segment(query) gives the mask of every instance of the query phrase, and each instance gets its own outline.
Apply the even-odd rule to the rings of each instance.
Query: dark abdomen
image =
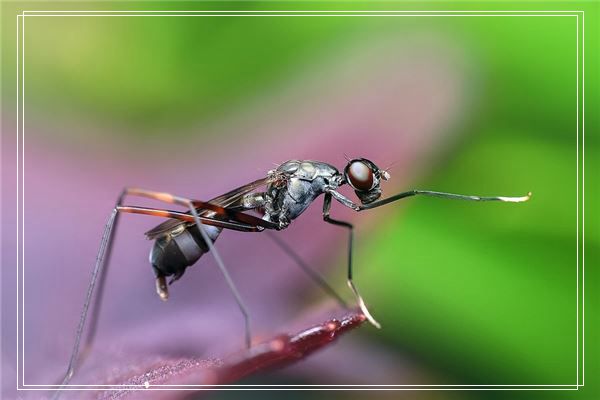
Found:
[[[173,276],[172,281],[179,279],[184,273],[186,268],[194,264],[202,255],[208,251],[208,247],[196,226],[194,225],[181,230],[179,233],[175,231],[156,239],[150,254],[149,260],[153,267],[156,276]],[[203,227],[213,242],[220,235],[221,229],[211,226],[204,225]]]

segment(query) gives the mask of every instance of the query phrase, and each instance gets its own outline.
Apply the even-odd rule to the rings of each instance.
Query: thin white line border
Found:
[[[579,154],[584,155],[584,107],[585,103],[584,90],[584,71],[585,32],[583,28],[585,11],[479,11],[475,10],[413,11],[385,10],[381,11],[333,10],[306,11],[292,10],[250,10],[228,11],[204,10],[197,11],[117,10],[106,11],[102,10],[23,10],[17,17],[17,268],[17,299],[24,299],[24,123],[25,51],[24,47],[25,25],[25,17],[99,17],[103,16],[114,17],[190,17],[194,16],[205,17],[353,17],[491,17],[576,17],[577,41],[577,182],[577,356],[577,384],[569,385],[152,385],[148,387],[144,385],[37,385],[24,383],[24,331],[19,343],[19,318],[24,326],[23,310],[17,301],[17,351],[22,346],[23,354],[17,353],[17,390],[53,390],[60,386],[62,390],[253,390],[577,390],[585,384],[584,370],[585,316],[584,310],[585,298],[583,290],[579,299],[579,252],[580,216],[579,212],[580,194]],[[582,156],[581,196],[582,204],[582,228],[584,232],[585,198],[585,162]],[[582,290],[585,286],[585,244],[582,240]],[[22,371],[22,386],[19,381],[19,360],[20,356]],[[579,347],[580,321],[582,326],[582,348]],[[580,361],[582,365],[582,384],[579,375]],[[19,225],[19,209],[22,215],[21,227]],[[580,118],[582,146],[580,150]],[[19,138],[19,118],[22,136]],[[19,154],[19,139],[23,142]],[[582,302],[581,321],[579,306]],[[19,243],[21,247],[21,256],[19,259]],[[581,81],[579,77],[580,67],[582,70]],[[19,294],[19,283],[23,286]],[[23,58],[19,66],[19,56]],[[19,270],[19,260],[23,265]],[[23,282],[19,281],[21,272]],[[579,17],[582,23],[580,30]],[[580,95],[582,106],[580,110]]]

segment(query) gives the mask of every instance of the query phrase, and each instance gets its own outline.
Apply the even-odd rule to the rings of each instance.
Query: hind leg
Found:
[[[197,228],[201,236],[207,245],[221,272],[243,316],[245,325],[245,343],[249,349],[251,342],[250,321],[249,314],[245,305],[219,253],[216,249],[203,224],[196,208],[199,207],[229,216],[235,217],[238,221],[251,224],[254,223],[259,226],[268,224],[267,222],[253,216],[241,213],[233,212],[224,208],[208,203],[173,195],[168,193],[152,191],[138,188],[126,188],[124,194],[150,198],[167,203],[180,205],[188,208],[193,216]]]
[[[110,257],[114,235],[117,229],[119,216],[122,212],[148,215],[153,216],[179,219],[183,221],[196,222],[201,234],[205,233],[201,220],[210,225],[243,231],[256,231],[256,227],[241,223],[221,221],[199,216],[192,206],[192,215],[167,210],[153,209],[141,207],[125,207],[121,205],[126,195],[133,194],[130,189],[124,189],[120,195],[104,229],[97,256],[85,297],[83,307],[77,327],[74,344],[72,348],[67,370],[52,398],[57,399],[62,388],[69,383],[75,372],[79,360],[81,341],[95,288],[98,283],[98,292],[96,296],[96,303],[91,318],[88,335],[86,339],[83,356],[92,345],[95,337],[97,322],[104,290],[104,283]],[[246,343],[249,347],[250,337],[248,314],[222,262],[219,265],[226,276],[226,280],[232,289],[245,318],[246,328]],[[167,286],[163,279],[157,279],[157,286]],[[213,247],[212,242],[208,240],[209,247]],[[212,255],[218,255],[215,250]]]

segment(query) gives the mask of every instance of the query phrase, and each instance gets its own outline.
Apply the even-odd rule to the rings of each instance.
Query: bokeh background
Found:
[[[576,17],[313,17],[26,17],[25,43],[25,140],[24,267],[25,293],[24,314],[26,383],[54,383],[64,368],[105,219],[123,185],[133,185],[205,199],[259,177],[276,164],[292,158],[322,160],[344,168],[344,155],[368,157],[391,172],[392,180],[384,185],[384,195],[415,188],[483,195],[535,195],[528,204],[480,204],[418,197],[358,215],[335,204],[333,214],[357,225],[355,279],[383,330],[366,326],[298,365],[246,380],[251,384],[573,385],[577,383],[577,67]],[[118,373],[120,361],[177,354],[213,358],[235,351],[242,343],[242,321],[211,258],[206,256],[171,288],[172,298],[165,305],[156,297],[143,232],[161,221],[149,217],[125,216],[118,232],[95,349],[76,382],[90,383]],[[592,2],[540,3],[312,3],[233,2],[223,3],[30,3],[2,3],[2,247],[2,386],[7,396],[14,396],[15,365],[16,231],[16,13],[22,9],[289,10],[458,10],[585,10],[586,49],[597,49],[598,4]],[[264,236],[227,232],[216,242],[249,304],[258,339],[321,321],[329,302]],[[592,180],[598,167],[597,51],[585,52],[585,115],[586,219],[585,223],[586,285],[586,387],[577,392],[523,392],[459,391],[410,392],[412,398],[553,398],[571,396],[598,398],[593,386],[597,366],[597,272],[593,269],[599,251],[598,188]],[[282,235],[350,299],[345,283],[345,232],[321,222],[319,201]],[[303,392],[313,397],[343,398],[347,392]],[[225,399],[234,395],[222,392],[210,395]],[[150,204],[130,198],[128,204]]]

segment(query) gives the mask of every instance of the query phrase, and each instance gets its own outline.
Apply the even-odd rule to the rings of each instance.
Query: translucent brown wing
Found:
[[[270,177],[266,177],[252,182],[232,190],[226,193],[216,197],[208,201],[209,203],[223,207],[228,207],[237,203],[245,195],[257,189],[270,183]],[[173,219],[169,219],[150,230],[145,233],[146,237],[151,240],[156,238],[164,234],[172,231],[181,225],[194,225],[194,223],[185,222]],[[201,217],[212,212],[211,210],[196,209]]]

